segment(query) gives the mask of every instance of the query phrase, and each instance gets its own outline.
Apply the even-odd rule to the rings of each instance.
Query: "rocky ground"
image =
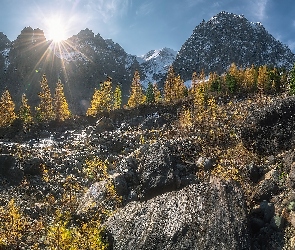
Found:
[[[55,238],[49,234],[58,214],[67,212],[69,218],[63,227],[69,228],[98,219],[103,230],[102,237],[108,249],[295,249],[295,171],[294,122],[295,98],[286,96],[274,97],[254,97],[241,100],[231,99],[219,99],[216,106],[212,105],[201,115],[193,109],[191,103],[187,101],[173,105],[143,106],[133,110],[120,110],[94,118],[76,118],[62,124],[55,123],[39,125],[24,133],[17,124],[10,128],[0,131],[0,219],[3,224],[9,211],[12,198],[27,226],[14,236],[5,231],[9,226],[0,226],[0,234],[7,240],[0,242],[0,249],[69,249],[67,245],[61,246],[60,227],[55,232]],[[185,118],[183,110],[189,110],[190,118]],[[100,249],[89,244],[85,249]],[[57,243],[53,241],[58,235]]]

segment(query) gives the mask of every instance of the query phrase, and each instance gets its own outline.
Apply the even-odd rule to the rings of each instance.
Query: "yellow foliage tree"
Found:
[[[69,109],[68,104],[65,97],[63,87],[63,85],[59,79],[55,90],[54,100],[54,104],[55,118],[57,121],[63,121],[69,119],[71,115],[71,113]]]
[[[21,106],[19,110],[19,117],[23,123],[23,127],[26,129],[31,123],[32,125],[33,119],[31,112],[31,109],[27,102],[28,100],[25,94],[23,94],[22,97],[22,102]]]
[[[158,86],[155,82],[153,85],[153,91],[154,95],[155,103],[159,103],[162,99],[161,97],[161,93],[159,89],[158,90]]]
[[[42,77],[42,81],[40,82],[42,91],[39,93],[40,103],[36,108],[37,116],[37,120],[42,122],[47,121],[53,120],[55,117],[53,105],[53,100],[48,84],[47,79],[45,73]]]
[[[122,94],[121,89],[119,85],[117,85],[115,90],[114,93],[114,109],[119,109],[121,108],[122,100]]]
[[[267,66],[265,64],[264,66],[260,66],[258,71],[257,84],[258,89],[260,93],[267,93],[269,91],[269,87],[270,87],[268,83],[269,82]]]
[[[15,105],[8,90],[5,90],[2,95],[0,101],[0,127],[10,126],[17,117],[15,113]]]
[[[99,113],[104,111],[108,111],[112,110],[114,106],[112,94],[112,84],[111,79],[109,76],[106,81],[102,83],[101,82],[100,88],[99,90],[95,89],[90,105],[86,113],[87,116],[95,116]]]
[[[168,72],[164,87],[164,100],[169,103],[176,101],[184,97],[186,88],[183,81],[178,74],[178,76],[175,75],[175,72],[173,66],[170,66]]]
[[[146,97],[143,93],[142,86],[140,82],[140,76],[138,71],[136,70],[134,74],[134,75],[131,86],[131,93],[128,101],[127,106],[132,107],[136,107],[140,105],[141,104],[145,103],[146,99]]]

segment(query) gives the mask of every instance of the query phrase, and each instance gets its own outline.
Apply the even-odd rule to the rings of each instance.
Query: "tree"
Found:
[[[149,83],[146,91],[146,100],[148,104],[156,103],[155,102],[154,87],[152,83]]]
[[[114,109],[119,109],[121,108],[122,100],[122,94],[121,89],[119,85],[117,85],[115,90],[114,93]]]
[[[257,90],[257,71],[254,66],[253,64],[251,67],[252,68],[247,67],[244,72],[243,84],[243,88],[248,92],[253,92]]]
[[[258,71],[257,84],[258,89],[260,92],[261,93],[267,93],[269,90],[269,80],[267,67],[265,64],[264,66],[260,66]]]
[[[63,121],[70,118],[71,114],[64,94],[63,85],[60,80],[58,80],[57,85],[55,91],[54,99],[54,103],[55,119],[58,121]]]
[[[90,105],[86,113],[87,116],[96,116],[98,113],[112,110],[114,105],[112,96],[112,84],[111,79],[109,76],[106,81],[100,84],[100,88],[99,90],[95,89]]]
[[[41,86],[41,92],[39,93],[40,103],[36,108],[37,116],[37,120],[42,122],[47,121],[53,120],[55,117],[53,105],[53,98],[51,97],[51,93],[48,84],[47,79],[45,73],[42,77],[42,81],[40,82]]]
[[[113,101],[112,96],[113,98],[112,91],[112,79],[109,77],[107,77],[107,80],[102,83],[100,87],[101,95],[101,97],[99,105],[99,109],[101,112],[105,111],[109,111],[113,109]]]
[[[158,103],[162,100],[161,95],[161,93],[159,89],[158,90],[158,86],[157,83],[154,83],[153,86],[153,91],[156,104],[157,103]]]
[[[99,111],[99,107],[101,100],[101,91],[96,89],[95,88],[94,92],[89,108],[87,110],[86,115],[89,116],[93,116],[95,117]]]
[[[173,66],[170,66],[168,71],[167,78],[165,82],[164,89],[164,98],[166,102],[171,103],[171,102],[176,101],[182,98],[187,94],[187,90],[182,79],[181,79],[179,75],[176,76],[174,70]]]
[[[24,129],[28,129],[27,128],[33,121],[32,112],[31,114],[31,109],[27,102],[28,101],[25,94],[23,94],[22,97],[22,103],[19,110],[19,117],[23,123],[23,124]]]
[[[0,101],[0,127],[5,127],[11,125],[13,122],[17,117],[15,113],[15,105],[8,90],[5,90],[2,95]]]
[[[134,74],[134,75],[131,86],[131,93],[128,101],[127,106],[132,107],[136,107],[141,104],[142,104],[146,101],[146,97],[143,93],[141,84],[140,83],[140,76],[138,71],[136,70]]]

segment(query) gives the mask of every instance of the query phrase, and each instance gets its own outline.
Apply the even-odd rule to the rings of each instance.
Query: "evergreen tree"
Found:
[[[58,80],[57,85],[55,91],[54,99],[54,103],[55,119],[58,121],[63,121],[70,118],[71,114],[64,94],[63,85],[60,80]]]
[[[53,120],[55,117],[53,105],[53,98],[51,97],[51,93],[48,84],[47,79],[45,73],[42,77],[42,81],[40,82],[41,86],[41,92],[39,93],[40,103],[38,107],[36,107],[37,116],[37,120],[42,122],[47,121]]]
[[[119,85],[117,85],[115,90],[114,93],[114,109],[119,109],[121,108],[122,100],[122,94],[121,89]]]
[[[134,74],[133,80],[131,86],[131,93],[128,101],[127,106],[132,107],[136,107],[141,104],[142,104],[146,101],[146,97],[143,93],[141,84],[140,83],[140,76],[138,71],[136,70]]]
[[[5,90],[2,95],[0,101],[0,127],[5,127],[11,125],[13,122],[17,117],[15,113],[15,105],[8,90]]]
[[[148,104],[156,103],[155,102],[154,87],[152,83],[149,83],[146,91],[146,100]]]
[[[33,120],[32,113],[31,114],[31,109],[27,102],[28,101],[25,94],[23,94],[22,97],[22,103],[20,107],[19,113],[19,117],[23,123],[23,124],[24,129],[28,129],[27,128],[31,123],[32,125]]]

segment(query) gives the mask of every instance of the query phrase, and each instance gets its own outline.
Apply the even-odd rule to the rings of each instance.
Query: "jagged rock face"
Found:
[[[164,49],[156,50],[152,50],[142,56],[137,58],[138,62],[139,60],[141,70],[143,75],[142,80],[141,82],[143,86],[147,87],[148,83],[152,83],[161,81],[167,73],[169,66],[171,66],[174,61],[176,57],[177,52],[171,49],[167,48],[162,48]]]
[[[250,249],[249,238],[246,219],[246,208],[241,189],[232,183],[221,182],[216,179],[209,183],[196,184],[190,185],[179,191],[169,192],[156,197],[144,202],[132,202],[128,204],[109,219],[106,224],[106,228],[113,239],[113,249],[222,249]]]
[[[9,59],[8,57],[11,45],[11,43],[7,36],[0,32],[0,71],[0,77],[3,77],[3,75],[7,69],[9,64]]]
[[[203,68],[205,73],[214,72],[221,73],[225,72],[229,65],[234,62],[239,66],[245,67],[253,64],[257,66],[262,65],[272,65],[280,67],[289,67],[295,62],[295,57],[289,48],[278,41],[266,31],[262,24],[249,22],[244,16],[223,12],[213,17],[207,22],[204,21],[196,27],[188,40],[184,43],[179,52],[173,65],[174,65],[176,72],[180,73],[184,80],[190,80],[194,71],[200,72]]]

